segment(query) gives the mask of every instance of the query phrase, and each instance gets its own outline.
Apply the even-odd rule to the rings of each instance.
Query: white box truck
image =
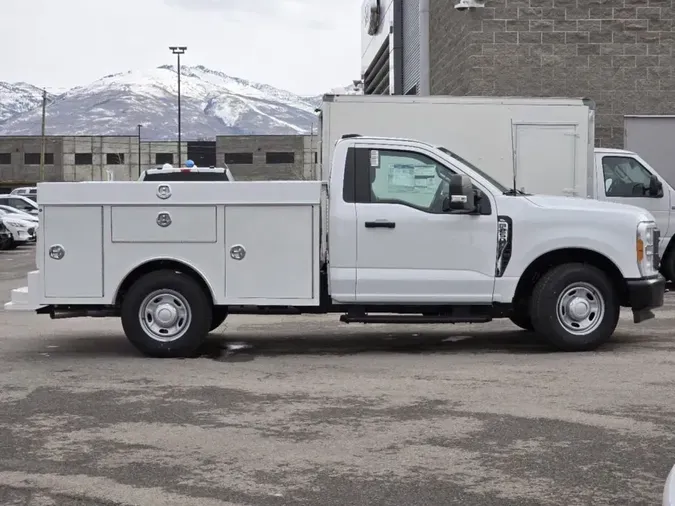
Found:
[[[357,133],[362,135],[413,138],[444,147],[466,159],[505,186],[536,194],[574,196],[638,206],[647,210],[654,216],[661,233],[660,250],[663,275],[675,282],[675,243],[672,238],[675,227],[675,191],[663,177],[635,152],[623,150],[595,148],[595,107],[592,101],[585,99],[555,98],[511,98],[432,96],[428,97],[402,96],[349,95],[337,96],[325,96],[321,111],[322,157],[329,161],[336,141],[344,134]]]
[[[558,350],[591,350],[608,340],[618,324],[620,306],[632,308],[635,324],[655,316],[651,309],[663,305],[665,280],[658,272],[658,231],[653,216],[640,208],[582,199],[517,194],[446,150],[414,140],[346,136],[335,143],[326,195],[321,181],[287,182],[123,182],[39,183],[41,225],[36,248],[37,270],[28,274],[28,286],[14,290],[4,309],[36,311],[54,318],[83,317],[120,317],[128,339],[146,355],[172,357],[192,354],[232,311],[279,313],[340,313],[344,323],[432,323],[483,322],[506,317],[525,329],[535,330]]]

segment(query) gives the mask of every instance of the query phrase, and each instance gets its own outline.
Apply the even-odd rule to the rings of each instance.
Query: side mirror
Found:
[[[663,185],[656,176],[652,175],[650,178],[649,191],[649,195],[655,197],[659,197],[663,195]]]
[[[464,212],[468,213],[475,211],[474,192],[470,178],[465,175],[452,175],[449,182],[449,194],[443,203],[443,212]]]

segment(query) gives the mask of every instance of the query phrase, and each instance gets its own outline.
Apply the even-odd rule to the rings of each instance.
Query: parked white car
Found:
[[[20,219],[27,219],[31,221],[39,222],[39,217],[28,213],[19,209],[6,205],[0,205],[0,211],[4,211],[10,214],[16,214],[20,216]]]
[[[28,197],[32,200],[37,201],[37,187],[24,187],[16,188],[11,191],[11,195],[19,195]]]
[[[671,471],[667,479],[666,484],[664,488],[662,506],[675,506],[675,465],[671,470]]]
[[[30,214],[34,216],[38,216],[38,207],[37,203],[33,200],[24,196],[20,195],[0,195],[0,205],[6,205],[25,212]]]
[[[5,226],[9,231],[12,234],[13,246],[31,241],[35,241],[37,229],[39,225],[39,220],[36,218],[31,216],[18,213],[10,213],[3,209],[0,209],[0,218]]]

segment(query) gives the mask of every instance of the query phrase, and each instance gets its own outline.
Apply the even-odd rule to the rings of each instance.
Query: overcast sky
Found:
[[[86,84],[105,75],[135,69],[151,68],[176,61],[167,48],[171,45],[186,45],[189,49],[181,61],[189,65],[203,65],[230,75],[268,84],[302,94],[320,94],[332,88],[349,84],[360,76],[360,7],[363,0],[0,0],[0,16],[3,20],[0,38],[3,49],[0,53],[0,81],[26,81],[41,87],[62,88]]]

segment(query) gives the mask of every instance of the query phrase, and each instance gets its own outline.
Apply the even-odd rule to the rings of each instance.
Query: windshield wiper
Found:
[[[506,190],[508,191],[503,192],[503,194],[508,196],[527,195],[531,195],[531,194],[524,192],[520,190],[512,189]]]

